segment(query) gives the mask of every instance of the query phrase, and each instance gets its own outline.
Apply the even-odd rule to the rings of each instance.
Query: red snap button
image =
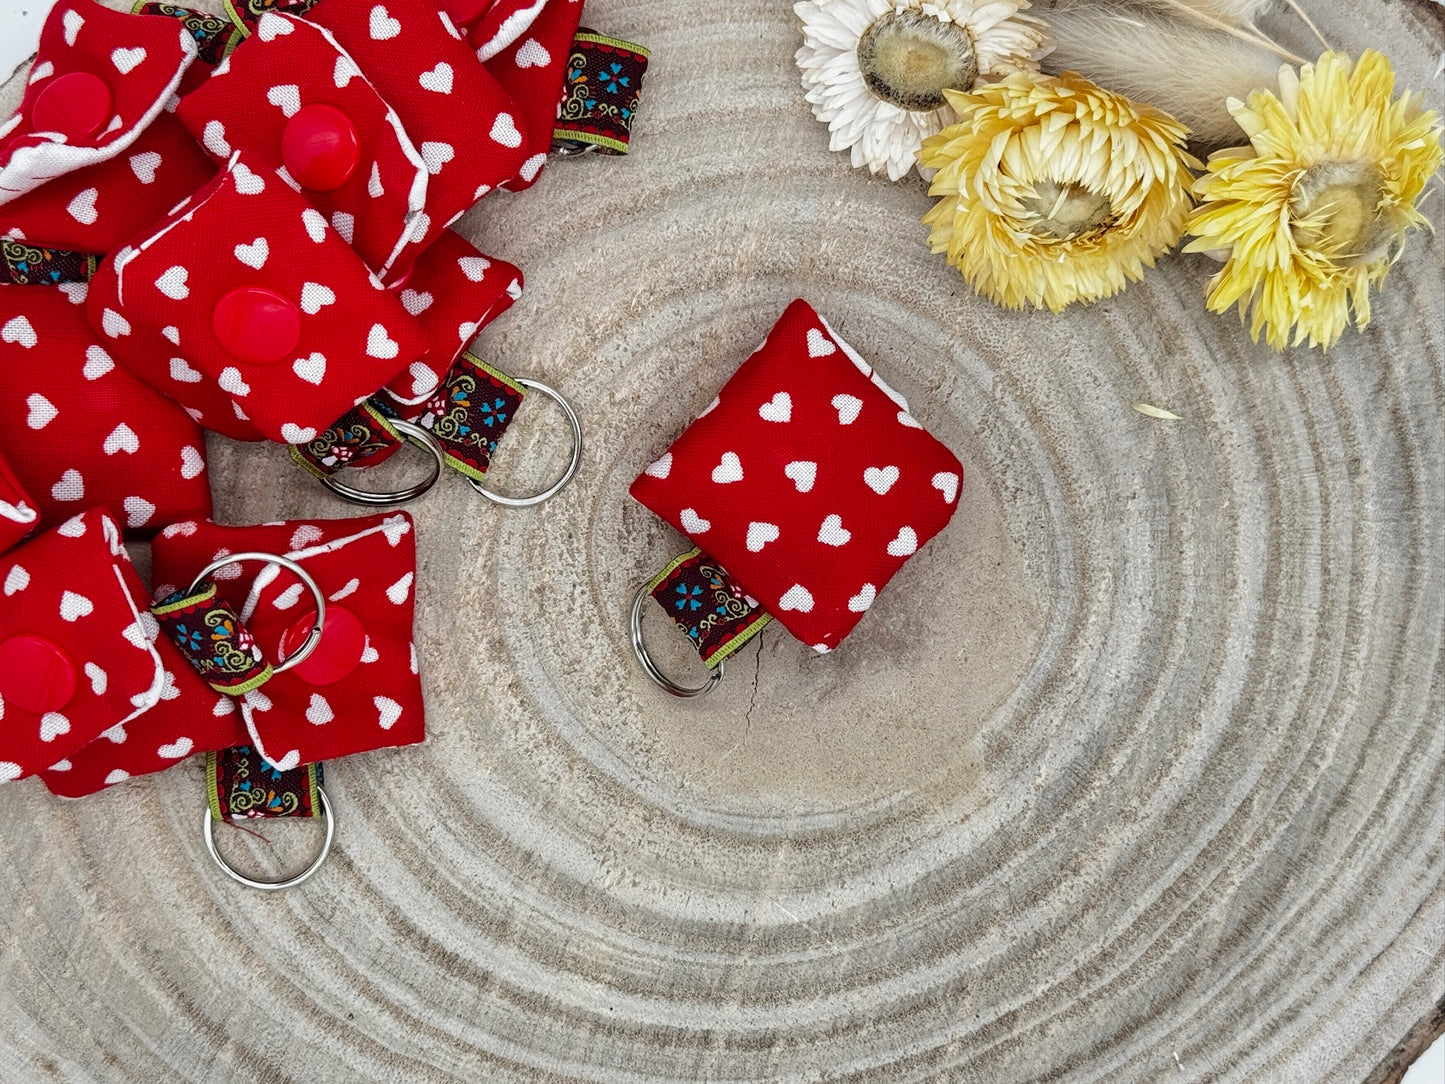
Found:
[[[443,0],[443,7],[451,21],[458,27],[462,27],[478,18],[492,4],[492,0]]]
[[[5,701],[31,713],[39,714],[64,707],[74,695],[77,685],[76,667],[64,650],[49,640],[36,635],[21,634],[0,642],[0,695]]]
[[[313,652],[288,673],[311,685],[326,685],[338,682],[350,675],[359,664],[366,647],[366,636],[360,620],[349,610],[333,604],[327,606],[321,639]],[[285,630],[278,648],[279,656],[288,656],[301,647],[315,620],[314,610]]]
[[[300,338],[300,319],[296,305],[274,291],[261,286],[241,286],[233,289],[221,297],[213,311],[213,329],[222,347],[237,359],[259,363],[272,363],[292,355]]]
[[[330,191],[346,183],[357,167],[360,157],[360,143],[354,124],[344,112],[330,105],[316,104],[302,108],[286,122],[281,139],[281,155],[287,171],[303,188],[313,191]]]
[[[90,72],[71,72],[59,76],[48,82],[39,93],[32,108],[30,118],[33,130],[59,132],[72,139],[86,139],[98,132],[110,119],[113,101],[110,89],[102,79]]]

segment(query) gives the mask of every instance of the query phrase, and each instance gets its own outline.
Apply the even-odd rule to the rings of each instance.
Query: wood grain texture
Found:
[[[484,356],[570,393],[589,431],[579,482],[539,511],[490,508],[455,478],[416,506],[423,573],[417,638],[430,700],[428,744],[332,764],[327,786],[340,813],[337,853],[306,888],[269,899],[221,880],[204,855],[198,763],[70,805],[29,784],[0,788],[0,1077],[7,1081],[1035,1080],[1360,1082],[1445,995],[1445,239],[1416,235],[1379,299],[1375,324],[1331,353],[1274,355],[1201,305],[1208,260],[1177,255],[1118,298],[1061,316],[997,311],[926,250],[922,185],[889,185],[848,169],[808,111],[791,57],[799,36],[781,0],[591,0],[590,23],[652,46],[654,61],[630,159],[556,162],[529,194],[489,198],[460,224],[470,238],[526,269],[528,293],[479,340]],[[626,497],[626,485],[677,433],[800,294],[892,380],[970,472],[958,519],[903,572],[842,650],[822,659],[775,628],[740,655],[718,693],[702,704],[677,704],[646,685],[625,644],[625,616],[635,585],[679,549],[681,539]],[[349,513],[271,449],[211,441],[219,518],[229,523]],[[1439,110],[1441,29],[1401,0],[1310,7],[1332,40],[1382,49]],[[565,463],[560,412],[530,406],[500,453],[495,483],[522,492]],[[277,847],[227,842],[258,870],[301,856],[314,825],[270,828]],[[666,662],[683,667],[685,652],[648,618]],[[1142,399],[1184,418],[1158,423],[1129,409]],[[1300,26],[1277,14],[1269,26],[1306,51]]]

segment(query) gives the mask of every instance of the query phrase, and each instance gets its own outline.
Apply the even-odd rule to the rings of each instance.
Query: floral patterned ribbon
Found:
[[[640,101],[641,85],[650,57],[649,51],[640,45],[605,36],[583,27],[576,35],[564,81],[563,97],[553,135],[553,149],[574,154],[590,150],[609,155],[628,154],[631,125]]]
[[[695,547],[668,564],[648,585],[647,590],[687,636],[706,666],[713,668],[738,651],[773,619],[745,594],[722,566]]]
[[[36,246],[14,239],[7,238],[0,241],[0,264],[7,285],[51,285],[87,282],[95,272],[99,257],[75,252]]]
[[[317,792],[323,781],[323,765],[318,763],[281,771],[267,764],[250,745],[207,754],[208,799],[212,814],[217,820],[289,817],[313,818],[322,815]]]
[[[217,596],[217,586],[213,580],[205,579],[196,591],[179,590],[152,606],[151,611],[187,660],[213,690],[234,697],[239,697],[260,687],[273,676],[273,668],[265,660],[260,648],[232,608]]]
[[[169,16],[180,20],[198,46],[197,62],[214,67],[233,51],[246,35],[244,28],[237,22],[231,19],[176,5],[152,0],[137,0],[132,9],[133,14]]]

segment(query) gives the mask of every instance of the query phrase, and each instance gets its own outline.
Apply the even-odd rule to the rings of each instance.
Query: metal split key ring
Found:
[[[528,507],[538,505],[548,500],[562,490],[574,477],[580,465],[583,453],[583,430],[577,414],[565,398],[549,385],[531,379],[513,378],[516,384],[553,399],[563,410],[571,427],[573,439],[573,451],[569,465],[559,479],[548,488],[534,496],[519,498],[508,497],[491,492],[475,479],[468,476],[468,481],[477,492],[494,503],[508,507]]]
[[[326,600],[318,585],[311,575],[295,561],[279,555],[252,551],[224,555],[211,562],[196,575],[186,594],[191,594],[218,569],[235,563],[255,561],[284,568],[301,580],[311,594],[316,605],[316,613],[306,639],[299,648],[271,667],[273,674],[282,673],[303,662],[316,648],[321,640],[326,612]],[[323,788],[318,785],[317,789],[326,823],[325,837],[319,852],[306,869],[293,877],[273,882],[260,881],[248,877],[236,870],[223,859],[216,846],[213,831],[216,820],[208,801],[205,812],[204,835],[208,852],[217,865],[227,876],[248,887],[264,891],[273,891],[296,886],[308,879],[322,866],[329,854],[334,839],[335,819],[331,806]]]
[[[440,479],[445,462],[445,456],[440,444],[434,435],[422,426],[398,418],[387,418],[387,424],[407,442],[427,452],[432,458],[431,471],[425,480],[408,488],[388,493],[376,493],[358,489],[339,481],[335,475],[322,475],[319,480],[327,488],[342,498],[357,504],[372,506],[388,506],[408,502],[427,493]]]
[[[650,680],[661,689],[678,698],[694,698],[707,695],[717,686],[724,676],[725,663],[720,659],[715,667],[711,667],[708,682],[702,686],[691,688],[679,685],[664,675],[652,659],[645,645],[642,628],[642,611],[644,600],[649,596],[649,587],[645,583],[638,591],[633,601],[630,619],[631,643],[635,654]]]

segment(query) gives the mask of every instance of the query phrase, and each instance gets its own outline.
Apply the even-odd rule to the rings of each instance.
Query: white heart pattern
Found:
[[[303,284],[300,301],[301,309],[308,315],[314,315],[324,306],[334,304],[336,300],[336,296],[333,290],[322,284],[308,281]]]
[[[451,65],[445,62],[439,62],[433,69],[422,72],[419,78],[419,83],[422,88],[439,94],[450,94],[452,90],[454,74]]]
[[[65,12],[62,18],[64,37],[67,45],[71,47],[75,45],[79,30],[83,27],[85,20],[80,14],[72,9]]]
[[[407,288],[400,293],[400,301],[409,314],[417,317],[434,303],[434,296],[429,292]]]
[[[70,722],[66,716],[54,711],[44,713],[41,719],[39,731],[39,736],[42,741],[48,743],[69,732],[71,728]]]
[[[516,126],[514,118],[508,113],[503,112],[498,114],[490,130],[489,135],[492,140],[506,147],[513,149],[520,147],[522,143],[522,135]]]
[[[831,514],[823,521],[817,537],[819,542],[836,547],[840,547],[848,543],[852,536],[851,531],[843,527],[840,515],[836,514]]]
[[[900,469],[893,464],[883,468],[870,467],[865,470],[864,475],[865,484],[876,493],[880,495],[886,495],[900,477]]]
[[[840,425],[850,425],[856,420],[860,413],[863,405],[863,401],[851,395],[845,394],[840,394],[832,397],[831,404],[837,411]]]
[[[288,20],[272,12],[262,14],[257,26],[257,34],[262,42],[270,42],[277,37],[289,35],[293,28]]]
[[[62,595],[59,607],[59,613],[62,619],[71,623],[91,614],[94,609],[94,604],[88,597],[66,589]]]
[[[897,419],[899,423],[909,428],[922,429],[923,425],[915,419],[905,410],[898,412]]]
[[[375,323],[371,327],[368,334],[366,351],[368,355],[385,360],[394,358],[399,354],[400,346],[396,341],[390,338],[385,327],[379,323]]]
[[[38,393],[33,393],[28,396],[26,401],[28,409],[27,420],[27,426],[33,430],[41,430],[58,416],[58,409],[44,396]]]
[[[484,257],[474,256],[467,256],[458,258],[458,266],[469,281],[476,282],[482,282],[487,269],[491,266],[491,262]]]
[[[816,328],[810,328],[807,335],[807,341],[809,356],[813,358],[825,357],[834,354],[838,349],[825,333]]]
[[[132,48],[118,48],[113,50],[111,54],[111,62],[122,75],[129,75],[146,57],[146,50],[142,47],[137,46]]]
[[[866,612],[871,606],[877,595],[877,588],[872,583],[865,583],[857,594],[848,600],[848,609],[852,612],[859,613]]]
[[[369,29],[370,37],[375,41],[381,41],[390,40],[401,33],[401,25],[399,21],[391,17],[385,7],[381,5],[376,5],[371,9],[369,17]]]
[[[172,357],[169,361],[169,369],[171,378],[177,382],[186,383],[196,383],[202,379],[202,374],[190,366],[184,358]]]
[[[917,551],[918,541],[915,531],[910,527],[904,525],[899,531],[894,540],[888,544],[887,551],[890,555],[897,557],[907,557]]]
[[[390,730],[400,718],[403,712],[401,705],[394,700],[384,696],[377,696],[372,699],[379,713],[378,723],[383,730]]]
[[[312,693],[310,699],[306,713],[307,720],[314,725],[323,725],[330,722],[335,718],[333,710],[327,700],[320,693]]]
[[[88,678],[94,695],[99,696],[104,694],[108,686],[108,675],[102,668],[93,662],[85,662],[84,671]]]
[[[128,496],[122,501],[122,506],[127,514],[127,526],[133,529],[141,527],[147,524],[156,511],[156,506],[147,500],[137,496]]]
[[[679,515],[680,524],[688,535],[695,535],[704,533],[710,529],[711,522],[700,517],[694,509],[689,507],[682,509]]]
[[[5,596],[10,597],[27,588],[30,583],[30,575],[24,567],[19,565],[14,565],[7,573],[3,587]]]
[[[810,613],[814,607],[814,598],[806,588],[798,583],[789,588],[779,600],[779,609],[784,612],[793,611],[804,613]]]
[[[454,158],[455,152],[451,143],[428,141],[421,144],[420,150],[423,161],[428,171],[432,175],[438,174],[446,163],[450,162]]]
[[[673,462],[673,454],[669,451],[644,469],[644,475],[660,479],[666,479],[670,474]]]
[[[200,475],[205,469],[205,461],[201,452],[193,446],[187,445],[181,449],[181,474],[184,479],[191,480]]]
[[[27,85],[32,85],[54,74],[54,66],[51,61],[46,60],[34,66],[27,81]]]
[[[401,605],[408,599],[415,573],[408,571],[401,578],[386,589],[387,598],[394,604]]]
[[[805,493],[810,492],[815,483],[818,464],[812,461],[795,461],[785,465],[784,474],[793,482],[798,493]]]
[[[175,760],[181,759],[189,755],[194,747],[192,739],[184,736],[175,741],[158,747],[157,753],[161,758]]]
[[[91,225],[97,221],[98,213],[95,205],[98,194],[97,188],[87,188],[76,195],[69,203],[66,208],[67,213],[78,222],[84,225]]]
[[[38,338],[31,324],[24,315],[18,315],[6,322],[0,330],[0,339],[7,343],[18,343],[25,348],[33,348],[38,342]]]
[[[951,472],[938,472],[931,478],[931,486],[940,491],[946,503],[952,504],[957,496],[960,480],[959,474]]]
[[[108,456],[124,452],[128,454],[135,454],[139,449],[139,441],[137,435],[126,423],[122,422],[116,426],[103,442],[102,448],[104,453]]]
[[[547,161],[547,154],[539,152],[527,159],[519,169],[519,174],[523,180],[529,183],[534,180]]]
[[[790,395],[784,391],[779,391],[770,400],[759,407],[759,416],[764,420],[779,423],[786,423],[791,420],[792,408],[792,401]]]
[[[360,75],[360,71],[349,56],[341,55],[336,58],[333,71],[333,83],[337,89],[344,89],[353,77]]]
[[[56,528],[56,533],[67,538],[76,539],[84,536],[87,531],[87,526],[82,516],[78,515],[67,520]]]
[[[324,241],[327,229],[327,223],[325,218],[320,212],[308,206],[302,213],[302,222],[307,234],[313,242],[318,243]]]
[[[551,56],[548,50],[534,38],[528,38],[517,51],[515,55],[515,60],[518,67],[524,69],[531,67],[545,67],[551,63]]]
[[[81,500],[84,496],[84,484],[82,475],[75,468],[69,468],[62,475],[59,481],[52,486],[51,491],[54,500],[64,502]]]
[[[314,440],[317,431],[311,427],[302,427],[288,421],[281,426],[281,435],[288,444],[304,444]]]
[[[234,187],[239,194],[246,195],[256,195],[265,191],[265,182],[263,178],[249,169],[244,163],[237,162],[231,171]]]
[[[379,164],[373,161],[367,187],[368,195],[373,198],[378,198],[384,194],[384,189],[381,180],[379,170]]]
[[[147,151],[130,156],[129,163],[134,174],[141,183],[147,185],[154,183],[157,169],[162,163],[162,156],[156,151]]]
[[[102,314],[102,330],[110,337],[118,337],[130,335],[132,329],[128,320],[115,310],[105,307]]]
[[[236,258],[244,264],[256,270],[260,270],[266,262],[269,256],[269,245],[266,237],[257,237],[250,244],[240,243],[235,245],[233,251]]]
[[[298,377],[307,382],[318,386],[323,382],[326,371],[326,358],[321,352],[312,352],[308,357],[295,359],[293,363],[293,370]]]
[[[324,537],[324,531],[312,524],[302,524],[296,528],[289,542],[289,549],[293,552],[304,549]]]
[[[360,579],[353,577],[342,587],[328,597],[328,601],[334,602],[338,602],[355,593],[360,587]]]
[[[243,378],[239,370],[233,366],[226,366],[218,376],[218,386],[232,395],[243,397],[250,393],[251,387]]]
[[[296,583],[282,591],[275,597],[272,604],[275,609],[283,611],[293,608],[300,600],[305,589],[304,584]]]
[[[280,109],[285,117],[290,118],[300,109],[300,101],[299,86],[295,84],[284,84],[271,87],[267,93],[267,101]]]
[[[747,549],[751,552],[759,552],[769,543],[777,540],[781,534],[778,526],[770,523],[757,521],[749,523],[746,541]]]
[[[161,329],[161,335],[174,345],[179,345],[179,329],[172,325],[167,325]]]
[[[412,378],[412,392],[414,396],[422,396],[431,392],[439,382],[438,376],[423,362],[419,361],[410,363],[409,372]]]
[[[189,296],[188,275],[188,269],[180,265],[173,265],[165,270],[156,280],[155,284],[158,290],[167,297],[176,300],[184,300]]]
[[[740,481],[744,478],[743,469],[739,457],[732,451],[724,453],[719,464],[711,473],[711,477],[714,482],[720,484],[727,484]]]
[[[225,127],[222,121],[213,119],[207,122],[203,129],[202,142],[206,149],[216,156],[224,158],[229,157],[231,150],[230,145],[225,136]]]
[[[337,211],[332,214],[331,223],[341,237],[349,246],[352,242],[354,233],[354,224],[355,220],[353,215],[342,211]]]

